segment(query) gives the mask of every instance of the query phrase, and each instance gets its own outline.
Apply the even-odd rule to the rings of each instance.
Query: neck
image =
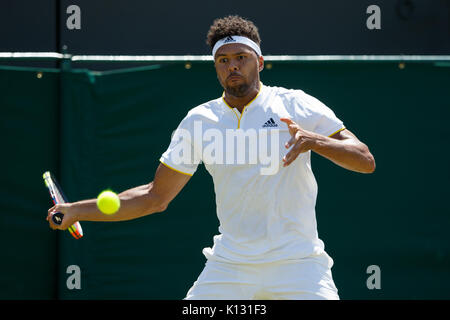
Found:
[[[224,98],[228,105],[239,110],[241,113],[245,106],[257,96],[261,88],[260,82],[259,81],[254,84],[254,85],[250,87],[248,91],[245,95],[240,97],[234,96],[230,94],[226,91],[225,92]]]

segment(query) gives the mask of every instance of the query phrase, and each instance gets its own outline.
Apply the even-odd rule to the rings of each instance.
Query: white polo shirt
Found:
[[[343,122],[336,117],[332,110],[315,98],[302,91],[266,86],[261,83],[260,93],[243,110],[242,114],[235,108],[230,107],[222,97],[205,103],[190,110],[177,129],[166,152],[160,158],[161,162],[172,169],[192,176],[202,161],[212,177],[214,185],[220,234],[215,236],[213,248],[204,248],[203,252],[207,259],[238,263],[257,263],[278,261],[286,259],[298,259],[314,254],[321,254],[324,250],[324,245],[318,236],[315,212],[317,192],[317,184],[311,168],[310,151],[300,154],[296,160],[286,167],[282,167],[282,158],[288,151],[284,145],[291,138],[286,124],[279,119],[284,117],[292,119],[304,129],[326,136],[330,136],[344,129]],[[244,145],[237,143],[238,138],[243,136]]]

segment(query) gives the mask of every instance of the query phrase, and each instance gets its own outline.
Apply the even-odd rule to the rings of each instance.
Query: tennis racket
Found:
[[[63,193],[61,189],[53,175],[47,170],[43,175],[44,180],[45,184],[48,189],[54,204],[66,203],[67,199]],[[79,239],[83,236],[83,232],[80,223],[76,222],[68,228],[68,229],[71,234],[75,239]],[[62,222],[64,214],[60,212],[56,212],[52,214],[51,220],[59,226]]]

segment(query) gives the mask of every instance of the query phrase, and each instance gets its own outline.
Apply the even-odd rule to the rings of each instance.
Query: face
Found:
[[[227,94],[237,97],[245,97],[254,87],[259,88],[259,73],[263,67],[263,57],[258,57],[254,50],[245,45],[237,43],[223,45],[216,53],[215,58],[215,66],[218,79]]]

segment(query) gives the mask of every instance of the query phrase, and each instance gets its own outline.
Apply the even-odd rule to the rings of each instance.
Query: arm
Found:
[[[169,204],[188,182],[191,176],[179,173],[161,164],[160,164],[156,171],[153,182],[127,190],[119,194],[121,205],[119,211],[112,215],[106,215],[99,211],[96,204],[96,199],[85,200],[72,203],[60,204],[49,209],[47,219],[52,229],[59,229],[64,230],[77,221],[121,221],[134,219],[154,213],[164,211]],[[50,218],[51,213],[61,211],[65,215],[61,225],[55,225]]]
[[[352,133],[346,129],[339,132],[330,137],[323,136],[303,129],[293,121],[286,118],[280,119],[287,124],[292,138],[285,145],[286,148],[293,147],[283,159],[284,163],[283,166],[287,166],[296,159],[299,154],[311,150],[330,160],[336,164],[346,169],[357,172],[364,173],[372,173],[375,169],[375,161],[367,146],[363,143]]]

